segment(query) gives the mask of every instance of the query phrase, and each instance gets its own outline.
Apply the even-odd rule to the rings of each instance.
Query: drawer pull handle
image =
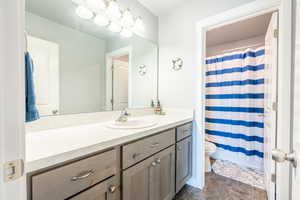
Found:
[[[109,192],[112,193],[114,193],[116,190],[117,189],[116,186],[112,185],[109,187]]]
[[[72,177],[71,180],[71,181],[75,181],[80,180],[87,178],[95,173],[95,170],[91,169],[93,170],[91,170],[84,172],[81,173],[77,176]]]
[[[138,153],[134,153],[132,156],[133,160],[134,159],[142,154]]]
[[[159,144],[157,141],[157,143],[153,143],[151,146],[151,148],[154,148],[160,145]]]
[[[182,147],[177,147],[177,150],[180,151],[182,150]]]
[[[156,166],[157,163],[156,162],[152,162],[151,164],[153,167]]]

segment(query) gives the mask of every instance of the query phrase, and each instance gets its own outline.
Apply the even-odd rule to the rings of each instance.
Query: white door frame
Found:
[[[25,114],[25,105],[24,58],[24,19],[25,9],[23,0],[6,0],[4,1],[0,1],[0,25],[1,29],[0,34],[0,111],[0,199],[7,200],[11,199],[22,200],[26,200],[26,178],[24,175],[20,178],[10,182],[4,182],[3,163],[19,159],[25,160],[25,130],[24,126]]]
[[[105,110],[112,110],[111,100],[112,96],[112,68],[113,58],[119,57],[125,55],[129,55],[128,70],[128,107],[132,107],[132,83],[131,79],[132,69],[131,65],[132,63],[132,48],[131,46],[128,46],[106,53],[106,97]]]
[[[256,16],[273,11],[278,10],[279,14],[279,31],[278,84],[278,120],[277,129],[278,133],[277,140],[277,148],[284,150],[286,152],[290,152],[290,122],[291,114],[290,110],[291,94],[291,16],[291,7],[292,3],[291,0],[272,0],[264,1],[259,0],[240,6],[200,21],[196,24],[197,34],[197,59],[201,65],[198,69],[199,78],[197,84],[197,100],[195,118],[197,131],[199,135],[195,142],[197,147],[196,153],[201,159],[196,160],[196,169],[202,169],[202,174],[198,173],[197,178],[201,179],[200,182],[203,189],[205,181],[204,164],[204,138],[204,132],[205,96],[204,89],[205,72],[204,68],[206,55],[206,32],[211,29],[231,23]],[[288,200],[290,197],[289,185],[290,187],[290,174],[289,176],[285,173],[287,172],[291,173],[287,162],[277,165],[276,169],[277,191],[277,200]]]

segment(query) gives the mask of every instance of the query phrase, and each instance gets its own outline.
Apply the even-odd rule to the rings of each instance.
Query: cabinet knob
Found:
[[[52,110],[52,114],[55,115],[57,115],[59,111],[56,109],[54,110]]]
[[[156,158],[156,163],[159,164],[161,163],[161,159],[159,157],[157,160]]]
[[[117,189],[116,186],[112,185],[109,187],[109,192],[112,193],[114,193],[116,190]]]
[[[152,162],[151,164],[153,167],[156,166],[157,163],[156,162]]]

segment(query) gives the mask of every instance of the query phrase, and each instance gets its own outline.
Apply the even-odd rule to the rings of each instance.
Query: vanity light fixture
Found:
[[[110,0],[108,4],[108,6],[106,10],[107,15],[111,17],[111,18],[118,19],[120,18],[122,14],[121,13],[119,6],[115,0]]]
[[[124,11],[122,16],[121,23],[122,25],[126,27],[130,27],[134,25],[134,23],[135,23],[132,15],[129,9],[128,9]]]
[[[133,26],[134,31],[139,32],[144,32],[145,29],[144,24],[141,18],[142,17],[138,17],[135,22],[134,27]]]
[[[100,26],[107,26],[109,23],[109,21],[107,17],[103,14],[98,14],[94,19],[94,23]]]
[[[86,0],[86,4],[88,8],[94,11],[94,10],[96,11],[100,11],[105,9],[106,8],[106,4],[104,0]]]
[[[120,35],[127,38],[132,36],[134,32],[135,33],[142,33],[145,31],[145,27],[141,17],[135,17],[129,9],[125,9],[124,11],[120,10],[117,0],[70,0],[77,5],[76,11],[75,11],[78,16],[84,19],[92,19],[95,24],[99,26],[106,26],[110,31],[115,32],[120,32]]]
[[[120,32],[122,28],[120,25],[114,22],[110,22],[109,26],[108,27],[109,30],[113,32]]]
[[[93,12],[84,6],[80,5],[76,8],[76,11],[75,11],[78,16],[84,19],[91,19],[93,16]]]
[[[123,28],[120,34],[122,37],[128,38],[132,37],[133,34],[132,31],[128,30],[130,29]]]

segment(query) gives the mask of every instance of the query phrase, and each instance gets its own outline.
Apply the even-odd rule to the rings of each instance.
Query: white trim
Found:
[[[283,133],[289,133],[290,120],[290,89],[290,81],[291,46],[290,37],[291,23],[291,18],[288,13],[291,13],[290,7],[291,1],[287,0],[281,1],[275,0],[262,1],[258,0],[247,4],[224,12],[200,21],[196,24],[197,34],[197,60],[202,62],[201,68],[197,66],[199,77],[202,77],[197,80],[197,93],[195,117],[196,131],[198,133],[195,138],[196,152],[198,158],[195,162],[193,168],[202,170],[202,175],[196,172],[195,177],[196,180],[192,180],[191,183],[199,183],[200,188],[204,187],[205,180],[204,167],[204,147],[204,139],[203,135],[204,131],[204,101],[205,97],[204,90],[204,69],[205,51],[206,31],[213,28],[245,19],[273,11],[279,10],[280,19],[279,24],[279,61],[278,70],[279,75],[278,79],[279,83],[278,92],[279,97],[278,100],[278,133],[282,133],[278,138],[279,142],[277,147],[289,151],[290,138],[288,134],[283,135]],[[277,199],[289,199],[289,177],[286,176],[287,169],[286,164],[280,164],[277,170],[278,179],[277,180]]]
[[[113,51],[108,53],[106,53],[106,97],[105,110],[112,110],[111,102],[112,92],[112,59],[116,57],[119,57],[125,55],[129,55],[128,72],[128,107],[132,107],[132,78],[131,80],[132,72],[132,48],[131,46],[127,46]]]
[[[0,34],[0,111],[0,199],[7,200],[26,200],[26,177],[24,176],[14,181],[5,183],[3,180],[3,163],[9,161],[19,159],[25,160],[25,130],[24,126],[25,114],[25,93],[24,70],[24,22],[24,13],[25,9],[23,0],[11,0],[7,1],[0,1],[0,25],[1,29]]]
[[[292,66],[292,33],[292,0],[282,0],[281,3],[279,13],[279,31],[278,74],[278,111],[277,116],[277,148],[282,150],[286,152],[290,152],[291,142],[291,136],[292,132],[291,127],[291,100],[292,96],[291,91],[292,85],[291,83],[293,79],[291,78]],[[276,176],[277,200],[286,199],[291,199],[291,193],[290,189],[291,185],[291,170],[289,161],[284,163],[280,163],[276,165]]]

